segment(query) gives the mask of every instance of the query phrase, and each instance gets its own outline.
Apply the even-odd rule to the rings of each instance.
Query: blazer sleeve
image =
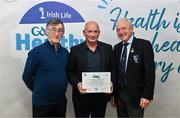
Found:
[[[116,82],[116,71],[115,58],[114,53],[111,45],[111,47],[110,51],[111,49],[110,54],[110,64],[111,68],[110,66],[111,70],[111,80],[113,84]]]
[[[155,81],[155,69],[154,56],[153,49],[151,43],[148,41],[146,41],[146,44],[144,46],[143,58],[145,59],[143,59],[145,74],[145,84],[143,93],[142,97],[147,99],[152,100],[153,98],[154,91]]]
[[[76,53],[77,53],[72,47],[69,55],[68,71],[68,79],[69,83],[73,86],[76,86],[77,85],[79,81],[77,75],[75,71],[76,71]]]

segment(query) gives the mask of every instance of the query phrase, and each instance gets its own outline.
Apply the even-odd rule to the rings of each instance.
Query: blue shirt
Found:
[[[67,86],[67,74],[66,72],[68,60],[68,51],[64,48],[61,46],[56,51],[53,45],[51,45],[49,41],[46,41],[45,43],[41,45],[36,47],[29,52],[25,67],[23,74],[23,80],[29,89],[33,91],[32,99],[33,105],[47,105],[56,104],[60,102],[61,100],[65,99],[65,94]]]

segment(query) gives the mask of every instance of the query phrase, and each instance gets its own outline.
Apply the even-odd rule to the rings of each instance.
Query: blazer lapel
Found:
[[[103,68],[105,64],[104,58],[105,59],[106,59],[106,55],[105,54],[107,53],[104,53],[105,51],[104,47],[102,46],[101,45],[98,41],[98,45],[100,54],[101,65],[100,66],[102,71],[104,71],[104,68]]]
[[[87,58],[86,49],[87,51],[86,47],[86,43],[84,42],[83,41],[82,47],[80,51],[80,57],[78,58],[81,58],[81,62],[84,64],[83,67],[86,72],[87,72],[87,67],[88,69],[87,64]]]
[[[123,43],[121,42],[118,47],[117,52],[118,64],[119,65],[120,65],[121,55],[122,51]]]

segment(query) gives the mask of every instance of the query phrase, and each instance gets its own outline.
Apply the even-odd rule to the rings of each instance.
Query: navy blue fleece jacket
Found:
[[[33,105],[50,105],[59,103],[59,102],[65,98],[65,94],[67,86],[67,74],[66,72],[68,60],[68,52],[64,47],[60,46],[57,51],[55,49],[53,45],[51,45],[49,41],[46,41],[45,43],[32,49],[28,54],[28,59],[27,57],[26,63],[23,74],[23,80],[28,88],[33,92],[32,95],[32,99]]]

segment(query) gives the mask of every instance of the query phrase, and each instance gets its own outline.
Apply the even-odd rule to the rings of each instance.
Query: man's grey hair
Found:
[[[63,23],[60,19],[56,18],[53,18],[51,19],[47,22],[46,27],[50,25],[55,25],[62,24],[64,29],[64,24]]]

